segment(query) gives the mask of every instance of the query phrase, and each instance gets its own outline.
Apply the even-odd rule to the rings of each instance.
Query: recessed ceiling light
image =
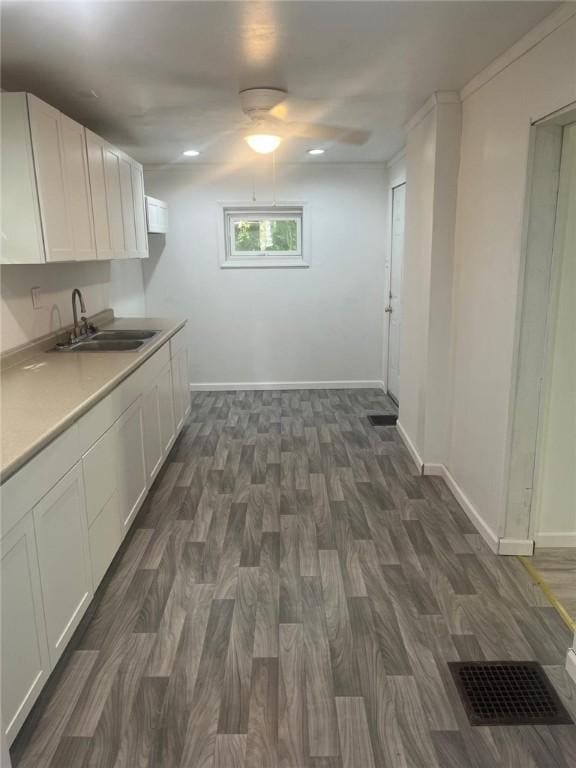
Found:
[[[200,152],[196,150],[192,149],[188,150],[184,150],[183,154],[188,157],[194,157],[199,156]]]
[[[325,153],[325,150],[320,148],[315,148],[307,150],[308,155],[321,155]]]

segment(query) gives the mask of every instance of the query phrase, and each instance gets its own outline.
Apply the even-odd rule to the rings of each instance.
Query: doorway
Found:
[[[504,537],[517,543],[525,554],[532,554],[533,547],[576,547],[576,488],[573,469],[576,458],[576,415],[574,399],[576,367],[574,296],[576,275],[575,265],[576,157],[576,105],[570,105],[567,109],[541,121],[533,127],[525,236],[525,259],[523,267],[523,297],[519,314],[514,407],[511,427],[506,516],[503,528]]]
[[[398,406],[399,400],[400,348],[401,332],[401,297],[405,226],[405,200],[406,184],[403,183],[392,188],[391,243],[389,290],[388,303],[384,311],[388,314],[388,344],[387,393]]]

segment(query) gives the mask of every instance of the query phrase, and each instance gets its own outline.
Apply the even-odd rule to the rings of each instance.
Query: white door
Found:
[[[148,485],[151,485],[162,464],[163,457],[160,414],[160,377],[158,377],[143,395],[142,407],[143,415],[144,447]]]
[[[2,539],[0,567],[2,640],[1,645],[1,677],[2,729],[8,743],[12,742],[47,679],[50,669],[36,546],[33,523],[33,515],[30,510]]]
[[[399,371],[401,327],[401,292],[404,243],[405,209],[405,195],[406,183],[393,188],[392,195],[392,218],[389,299],[386,309],[389,318],[388,329],[388,380],[387,390],[389,395],[398,403],[399,397]]]
[[[133,161],[132,164],[132,184],[134,200],[135,227],[136,239],[136,250],[139,258],[148,258],[148,243],[146,219],[144,189],[143,170],[141,165]]]
[[[147,489],[142,404],[141,398],[137,399],[124,413],[115,424],[117,439],[117,452],[116,463],[117,479],[121,509],[121,519],[125,535],[146,494]]]
[[[175,428],[174,399],[171,363],[168,363],[158,376],[159,396],[160,420],[160,426],[163,456],[166,457],[170,450],[175,440]]]
[[[63,651],[92,598],[92,584],[84,489],[81,463],[79,461],[34,508],[35,529],[50,659],[53,666]]]
[[[66,168],[62,138],[60,114],[57,110],[29,94],[28,101],[32,142],[47,261],[59,261],[74,260],[74,251],[72,230],[69,216],[68,193],[66,186]]]
[[[134,197],[132,173],[132,165],[130,159],[122,154],[119,159],[120,181],[125,249],[126,250],[125,257],[130,258],[138,257],[136,234],[136,214],[135,210]]]
[[[75,260],[94,260],[96,256],[96,244],[95,240],[91,193],[89,179],[87,153],[84,127],[61,113],[60,118],[60,124],[66,180],[66,193],[71,226]]]
[[[114,256],[108,207],[105,171],[104,144],[100,138],[87,129],[85,132],[91,193],[97,254],[98,259],[110,259]]]

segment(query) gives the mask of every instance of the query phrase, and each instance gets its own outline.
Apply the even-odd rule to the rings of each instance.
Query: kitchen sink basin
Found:
[[[147,340],[156,335],[159,332],[155,330],[110,330],[108,331],[102,331],[98,332],[91,337],[91,340],[103,341],[124,340]]]
[[[144,344],[144,340],[132,339],[134,340],[124,339],[101,340],[99,339],[90,339],[65,347],[60,347],[60,351],[75,352],[100,352],[119,351],[123,352],[136,350]]]

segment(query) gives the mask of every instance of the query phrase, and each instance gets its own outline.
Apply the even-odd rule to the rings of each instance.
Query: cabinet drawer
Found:
[[[9,531],[66,473],[76,462],[80,454],[77,428],[74,424],[65,432],[59,436],[26,464],[3,484],[0,489],[2,505],[2,530],[3,534]]]

